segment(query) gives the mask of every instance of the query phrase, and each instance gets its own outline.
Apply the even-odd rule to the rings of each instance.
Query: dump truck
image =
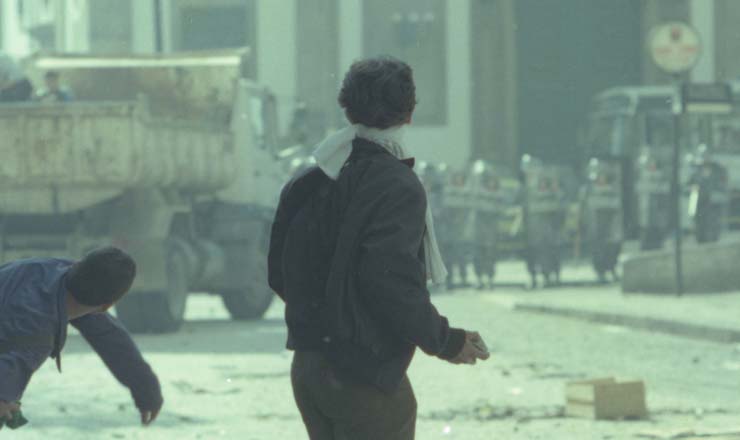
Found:
[[[138,272],[132,291],[115,307],[118,318],[133,332],[163,333],[177,330],[182,325],[188,292],[205,292],[220,295],[233,320],[258,319],[265,313],[274,297],[266,282],[266,257],[270,223],[286,171],[275,145],[275,108],[270,92],[245,76],[252,61],[248,49],[226,51],[155,56],[105,56],[37,55],[26,61],[27,69],[33,82],[40,85],[43,74],[53,69],[74,93],[74,102],[56,103],[27,102],[0,106],[0,262],[34,256],[65,256],[76,258],[99,246],[116,245],[128,251],[137,260]]]

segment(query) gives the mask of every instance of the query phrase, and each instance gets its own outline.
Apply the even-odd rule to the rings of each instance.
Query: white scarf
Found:
[[[355,124],[342,129],[330,135],[317,146],[313,155],[319,168],[329,177],[334,180],[338,178],[342,169],[352,152],[352,141],[357,137],[379,144],[385,148],[398,159],[407,159],[408,156],[403,145],[403,138],[405,131],[405,126],[398,126],[383,130],[369,127],[359,124]],[[433,283],[438,284],[445,282],[448,274],[440,250],[436,236],[431,208],[428,203],[426,215],[426,232],[424,238],[424,246],[427,270],[427,276]]]

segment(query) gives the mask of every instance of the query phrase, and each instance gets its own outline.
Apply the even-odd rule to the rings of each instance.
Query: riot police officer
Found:
[[[712,159],[706,145],[700,145],[692,162],[692,172],[689,182],[690,187],[689,210],[689,215],[693,220],[696,239],[698,243],[714,242],[718,240],[722,231],[729,201],[727,190],[727,170]]]
[[[448,280],[448,289],[454,289],[460,287],[470,287],[468,280],[468,267],[470,262],[471,248],[475,239],[472,221],[472,205],[471,194],[467,185],[466,173],[459,171],[452,171],[449,183],[444,189],[442,209],[443,225],[444,232],[440,240],[450,273]]]
[[[473,246],[473,265],[476,275],[479,289],[493,288],[497,255],[499,216],[501,212],[500,187],[500,182],[490,165],[484,161],[478,160],[472,165],[471,182],[473,227],[475,238]]]
[[[661,248],[671,227],[671,198],[669,165],[670,159],[665,149],[653,149],[647,148],[642,152],[638,161],[638,180],[636,185],[640,231],[640,244],[642,250],[651,250]]]
[[[448,168],[444,164],[437,166],[427,162],[422,161],[417,164],[415,169],[419,177],[427,192],[428,202],[431,208],[436,224],[440,222],[441,209],[443,204],[444,190],[446,185],[445,178],[445,170]]]
[[[542,275],[545,286],[560,285],[563,234],[565,215],[564,197],[557,174],[551,169],[547,168],[537,159],[525,154],[521,162],[521,176],[523,180],[523,205],[526,242],[525,259],[530,276],[532,288],[536,288],[538,284],[538,275]]]
[[[621,178],[619,165],[594,158],[589,163],[587,171],[588,180],[582,190],[580,204],[581,217],[586,238],[591,254],[592,264],[600,282],[605,283],[607,273],[611,274],[615,282],[619,279],[616,268],[623,241],[623,218],[621,200]]]

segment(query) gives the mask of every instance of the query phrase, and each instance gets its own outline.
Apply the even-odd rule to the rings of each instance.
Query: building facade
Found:
[[[671,79],[657,70],[648,57],[644,42],[651,28],[661,22],[676,20],[692,22],[701,33],[705,51],[692,76],[694,80],[730,79],[740,76],[740,37],[733,28],[740,19],[740,3],[736,0],[574,0],[551,2],[536,0],[0,0],[0,42],[4,50],[21,56],[37,50],[104,53],[151,53],[249,46],[255,55],[250,75],[273,91],[279,103],[281,126],[286,130],[296,105],[305,105],[318,136],[345,123],[335,101],[342,75],[353,61],[366,56],[391,55],[404,59],[414,67],[420,102],[407,138],[418,158],[461,167],[472,158],[482,158],[510,169],[516,165],[522,153],[532,153],[549,160],[572,163],[578,157],[577,132],[593,94],[611,86],[664,83]]]

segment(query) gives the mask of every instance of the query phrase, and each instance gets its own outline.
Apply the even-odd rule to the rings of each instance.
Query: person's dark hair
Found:
[[[416,105],[416,95],[412,69],[409,65],[397,59],[390,57],[379,57],[358,61],[353,64],[344,78],[338,101],[351,123],[358,123],[370,127],[384,129],[402,124],[409,121]]]
[[[65,282],[65,286],[74,299],[79,303],[86,306],[96,307],[115,303],[129,291],[136,275],[136,263],[126,252],[114,247],[105,247],[92,251],[81,260],[74,264],[67,275]]]
[[[47,73],[46,71],[45,78],[48,79],[59,79],[60,77],[60,73],[57,71],[48,71]]]

